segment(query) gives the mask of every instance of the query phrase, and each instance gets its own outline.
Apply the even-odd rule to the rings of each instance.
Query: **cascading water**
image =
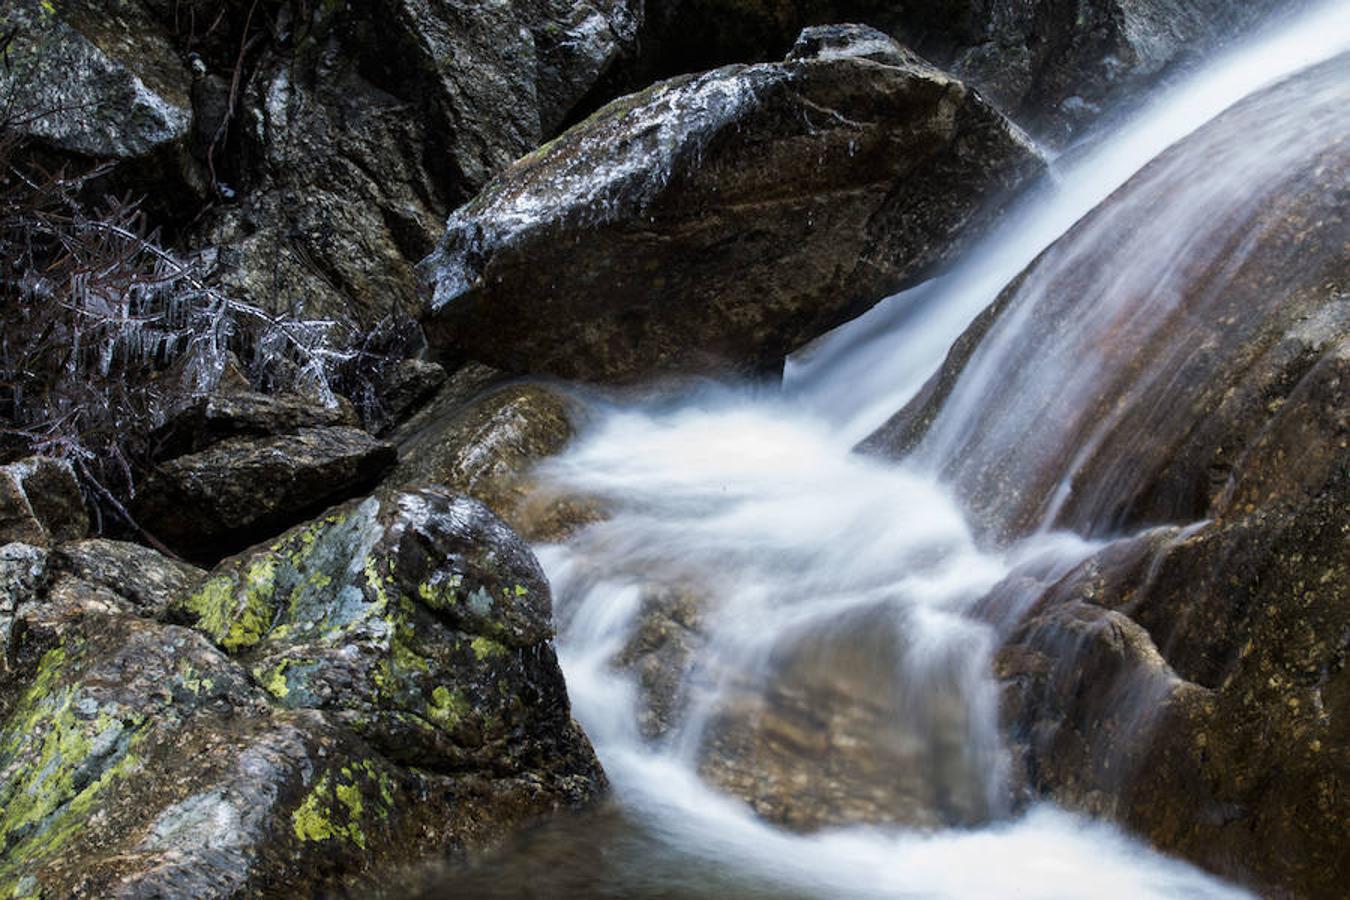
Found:
[[[1051,583],[1099,546],[1076,534],[1042,529],[1011,544],[991,546],[974,536],[961,503],[938,476],[976,481],[991,457],[1016,449],[1047,390],[1059,392],[1058,419],[1038,426],[1037,440],[1091,446],[1094,431],[1076,420],[1104,378],[1124,378],[1122,359],[1110,360],[1111,372],[1077,372],[1076,389],[1061,391],[1100,330],[1067,328],[1028,364],[1016,303],[964,378],[912,464],[893,464],[850,452],[854,444],[919,388],[961,329],[1050,243],[1166,147],[1260,87],[1350,49],[1350,9],[1334,3],[1282,32],[1235,52],[1063,169],[956,271],[894,300],[822,341],[790,365],[784,391],[706,387],[643,407],[606,406],[591,431],[540,473],[547,486],[600,499],[609,518],[539,552],[555,591],[560,654],[575,708],[610,776],[628,835],[615,841],[582,893],[622,896],[1016,896],[1225,897],[1243,892],[1151,851],[1114,830],[1044,805],[1010,818],[1009,768],[1000,742],[992,654],[1023,613],[1014,601],[994,609],[982,599],[1012,572],[1032,587]],[[1188,261],[1183,240],[1161,247],[1151,231],[1113,257],[1095,234],[1089,267],[1078,244],[1042,260],[1021,287],[1031,306],[1039,283],[1072,270],[1092,281],[1094,327],[1116,334],[1140,326],[1125,348],[1157,344],[1164,313],[1136,304],[1142,294],[1167,303],[1166,278]],[[1297,118],[1265,131],[1304,129],[1286,143],[1232,134],[1202,150],[1211,165],[1274,191],[1302,141],[1313,150],[1343,134],[1347,86],[1332,79],[1301,109],[1263,112]],[[1162,228],[1189,232],[1221,202],[1226,210],[1271,198],[1194,176],[1195,158],[1158,172]],[[1145,378],[1164,378],[1171,353],[1162,348]],[[1167,197],[1168,186],[1190,181],[1195,191]],[[991,409],[988,396],[1001,390],[1008,398]],[[1054,491],[1040,516],[1055,516]],[[727,792],[753,798],[753,809]]]

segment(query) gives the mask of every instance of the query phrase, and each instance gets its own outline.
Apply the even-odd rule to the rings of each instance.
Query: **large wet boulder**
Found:
[[[1122,821],[1158,845],[1271,896],[1338,897],[1350,875],[1342,838],[1350,812],[1344,777],[1350,766],[1350,677],[1347,672],[1350,463],[1350,262],[1345,215],[1345,88],[1350,56],[1319,66],[1238,104],[1150,165],[1036,261],[971,330],[916,402],[870,439],[870,447],[941,465],[994,535],[1020,535],[1038,522],[1119,537],[1049,589],[1030,592],[1015,578],[996,590],[990,605],[1031,604],[1031,613],[998,656],[1016,770],[1030,794]],[[1193,190],[1223,192],[1222,200],[1197,204]],[[1188,238],[1163,245],[1155,228]],[[1053,382],[1054,396],[1027,391]],[[1047,378],[1070,367],[1076,380]],[[1287,142],[1294,120],[1302,140]]]
[[[433,347],[448,357],[472,358],[512,372],[545,372],[576,379],[625,380],[662,371],[776,371],[786,353],[892,291],[933,274],[990,220],[991,202],[1042,169],[1041,159],[1019,132],[967,87],[869,29],[843,26],[806,37],[785,63],[725,68],[665,82],[613,103],[515,165],[452,216],[436,252],[423,263],[432,294],[424,322]]]
[[[1035,260],[953,346],[942,368],[909,404],[863,443],[865,450],[933,466],[949,479],[982,526],[1004,536],[1023,534],[1043,524],[1104,536],[1152,524],[1189,522],[1219,513],[1248,448],[1263,435],[1277,409],[1346,329],[1345,177],[1348,163],[1339,143],[1346,121],[1342,86],[1350,67],[1350,57],[1340,57],[1238,104],[1154,161]],[[1304,139],[1293,145],[1286,138],[1295,120]]]
[[[191,124],[190,74],[168,36],[138,0],[115,0],[111,3],[74,0],[57,4],[40,0],[11,0],[0,13],[0,35],[5,35],[5,64],[0,67],[0,96],[5,100],[5,126],[60,150],[100,159],[138,159],[185,140]]]
[[[552,647],[548,588],[526,546],[478,503],[433,490],[349,505],[195,579],[161,608],[161,621],[134,614],[151,607],[120,595],[114,570],[160,571],[154,582],[164,586],[190,573],[145,549],[130,555],[87,544],[62,549],[45,576],[15,594],[17,615],[0,678],[0,887],[13,896],[306,896],[351,886],[365,873],[388,870],[427,855],[486,847],[527,821],[593,799],[604,783],[598,764],[571,717]]]

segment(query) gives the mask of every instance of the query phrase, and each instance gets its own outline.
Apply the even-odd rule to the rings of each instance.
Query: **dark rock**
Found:
[[[597,515],[597,505],[582,498],[544,490],[531,473],[534,466],[564,450],[584,413],[579,400],[541,383],[514,383],[467,400],[454,389],[444,393],[392,437],[400,449],[401,462],[385,481],[387,485],[403,487],[422,484],[441,484],[480,500],[530,540],[554,540]]]
[[[46,546],[63,541],[85,537],[89,527],[88,516],[81,491],[72,467],[68,461],[47,457],[32,457],[0,467],[0,544],[17,541]]]
[[[544,140],[607,67],[633,44],[635,16],[621,0],[597,0],[579,4],[540,0],[487,7],[475,3],[383,0],[376,3],[315,6],[312,20],[293,23],[294,47],[268,50],[248,80],[238,116],[244,125],[240,204],[219,209],[202,230],[200,242],[220,248],[207,254],[213,280],[233,294],[270,310],[369,326],[392,314],[415,313],[420,306],[413,264],[432,249],[448,210],[470,197],[491,177]]]
[[[409,358],[397,362],[381,381],[376,390],[374,420],[368,428],[374,433],[383,433],[403,423],[436,394],[439,389],[446,383],[448,376],[444,368],[438,364],[418,359]]]
[[[150,442],[157,459],[168,459],[201,451],[227,438],[251,436],[259,437],[289,434],[307,428],[357,424],[349,408],[339,405],[326,406],[315,399],[293,394],[264,394],[249,390],[232,389],[220,391],[194,399],[172,412],[166,422],[151,435]]]
[[[133,512],[143,528],[188,558],[208,561],[267,535],[275,533],[329,505],[366,490],[396,461],[396,449],[353,427],[300,428],[296,433],[264,438],[233,437],[203,450],[162,463],[140,484]]]
[[[466,499],[424,492],[351,505],[225,565],[173,609],[207,634],[82,604],[47,601],[28,605],[15,658],[21,668],[0,681],[0,884],[7,893],[64,896],[308,896],[352,886],[365,872],[390,870],[427,854],[483,849],[526,821],[594,798],[604,781],[588,744],[572,721],[550,641],[548,588],[527,548],[482,507]]]
[[[32,0],[12,0],[0,14],[0,35],[16,29],[5,50],[5,64],[0,67],[0,95],[6,102],[6,125],[58,149],[97,158],[131,159],[144,157],[186,138],[191,118],[188,74],[171,42],[139,2],[124,0],[97,3],[83,0],[55,4]]]
[[[53,567],[57,572],[66,573],[83,582],[107,589],[128,601],[127,610],[142,616],[153,617],[163,611],[171,601],[194,590],[206,576],[205,572],[190,565],[170,559],[157,551],[137,544],[101,539],[93,539],[63,544],[53,553]]]
[[[578,379],[618,380],[671,371],[776,371],[786,353],[892,291],[931,275],[990,220],[991,201],[1041,169],[1041,160],[1016,129],[959,82],[924,64],[885,65],[869,60],[882,36],[855,30],[850,38],[872,48],[856,56],[832,44],[824,56],[769,65],[734,67],[665,82],[607,107],[547,146],[520,161],[452,216],[438,250],[422,264],[433,293],[425,323],[432,346],[444,355],[474,358],[513,372],[545,372]]]
[[[1303,5],[1297,0],[1262,0],[1239,4],[1216,0],[1182,3],[1165,0],[1090,0],[1086,2],[982,0],[903,5],[885,0],[766,0],[750,4],[733,0],[677,0],[648,8],[642,36],[644,51],[630,77],[639,82],[736,62],[756,62],[780,57],[802,27],[842,21],[861,22],[883,30],[966,81],[1041,140],[1062,144],[1076,137],[1104,112],[1128,100],[1174,69],[1188,65],[1278,12]]]

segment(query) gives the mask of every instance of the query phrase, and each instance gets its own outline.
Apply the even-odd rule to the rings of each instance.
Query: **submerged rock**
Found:
[[[614,103],[515,165],[451,217],[438,249],[423,265],[432,293],[425,323],[432,346],[444,355],[473,358],[512,372],[545,372],[578,379],[619,380],[668,371],[775,371],[786,353],[892,291],[932,274],[990,219],[989,201],[1041,170],[1041,159],[1016,129],[965,86],[868,30],[853,28],[842,38],[778,64],[732,67],[666,82]]]
[[[527,820],[591,800],[604,785],[597,761],[572,720],[553,651],[548,588],[526,546],[480,505],[433,490],[349,505],[218,568],[207,581],[175,597],[167,614],[199,630],[138,617],[123,610],[146,606],[128,599],[118,608],[111,566],[91,562],[115,556],[109,547],[62,547],[64,578],[85,588],[26,587],[0,689],[0,890],[16,896],[306,896],[351,885],[365,872],[384,871],[426,855],[486,847]],[[172,575],[182,567],[142,550],[134,565]]]

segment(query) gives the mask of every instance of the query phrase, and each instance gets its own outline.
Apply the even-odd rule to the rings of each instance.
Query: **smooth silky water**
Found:
[[[954,338],[1040,253],[1160,152],[1251,92],[1350,49],[1350,7],[1337,1],[1231,52],[1059,168],[951,273],[884,303],[790,359],[783,387],[703,385],[641,405],[598,404],[594,425],[539,473],[546,488],[598,498],[611,515],[560,544],[536,547],[554,588],[559,654],[575,709],[611,779],[614,800],[599,812],[562,817],[472,868],[423,872],[416,890],[426,896],[649,897],[1237,897],[1245,892],[1150,849],[1115,828],[1043,804],[1013,813],[1007,756],[1000,742],[992,654],[1025,611],[1013,599],[994,609],[980,601],[1014,570],[1030,586],[1050,583],[1100,545],[1076,534],[1044,528],[1010,545],[977,538],[948,480],[977,477],[980,460],[1015,449],[1040,412],[1033,398],[1065,386],[1066,367],[1079,362],[1092,336],[1038,354],[1035,366],[1017,348],[1017,315],[1000,322],[915,457],[900,465],[858,455],[851,448],[907,400],[937,368]],[[867,674],[859,689],[883,719],[884,747],[899,764],[879,795],[896,806],[895,824],[846,787],[822,795],[860,810],[867,825],[831,824],[806,834],[772,824],[717,785],[755,775],[756,760],[728,760],[722,737],[801,687],[795,680],[834,667]],[[659,716],[638,673],[620,664],[657,597],[691,597],[684,653],[666,662],[681,673]],[[1141,290],[1105,289],[1094,295],[1098,319],[1130,315],[1118,305],[1155,288],[1161,270],[1177,268],[1185,247],[1180,240],[1156,257],[1123,241],[1121,256],[1098,267],[1115,286],[1148,278]],[[1195,204],[1254,201],[1211,169],[1169,214],[1176,229],[1194,227]],[[1252,185],[1283,151],[1256,141],[1248,148],[1211,148],[1219,167]],[[784,768],[787,820],[796,794],[813,795],[809,766],[835,762],[808,759]],[[1082,440],[1082,429],[1064,428],[1047,439]],[[1070,407],[1084,402],[1075,389],[1057,394]],[[1042,518],[1051,522],[1057,504],[1052,491]],[[1286,126],[1291,143],[1305,139],[1294,123]],[[1138,341],[1153,341],[1154,329],[1140,328]],[[1071,254],[1046,266],[1079,264]]]

